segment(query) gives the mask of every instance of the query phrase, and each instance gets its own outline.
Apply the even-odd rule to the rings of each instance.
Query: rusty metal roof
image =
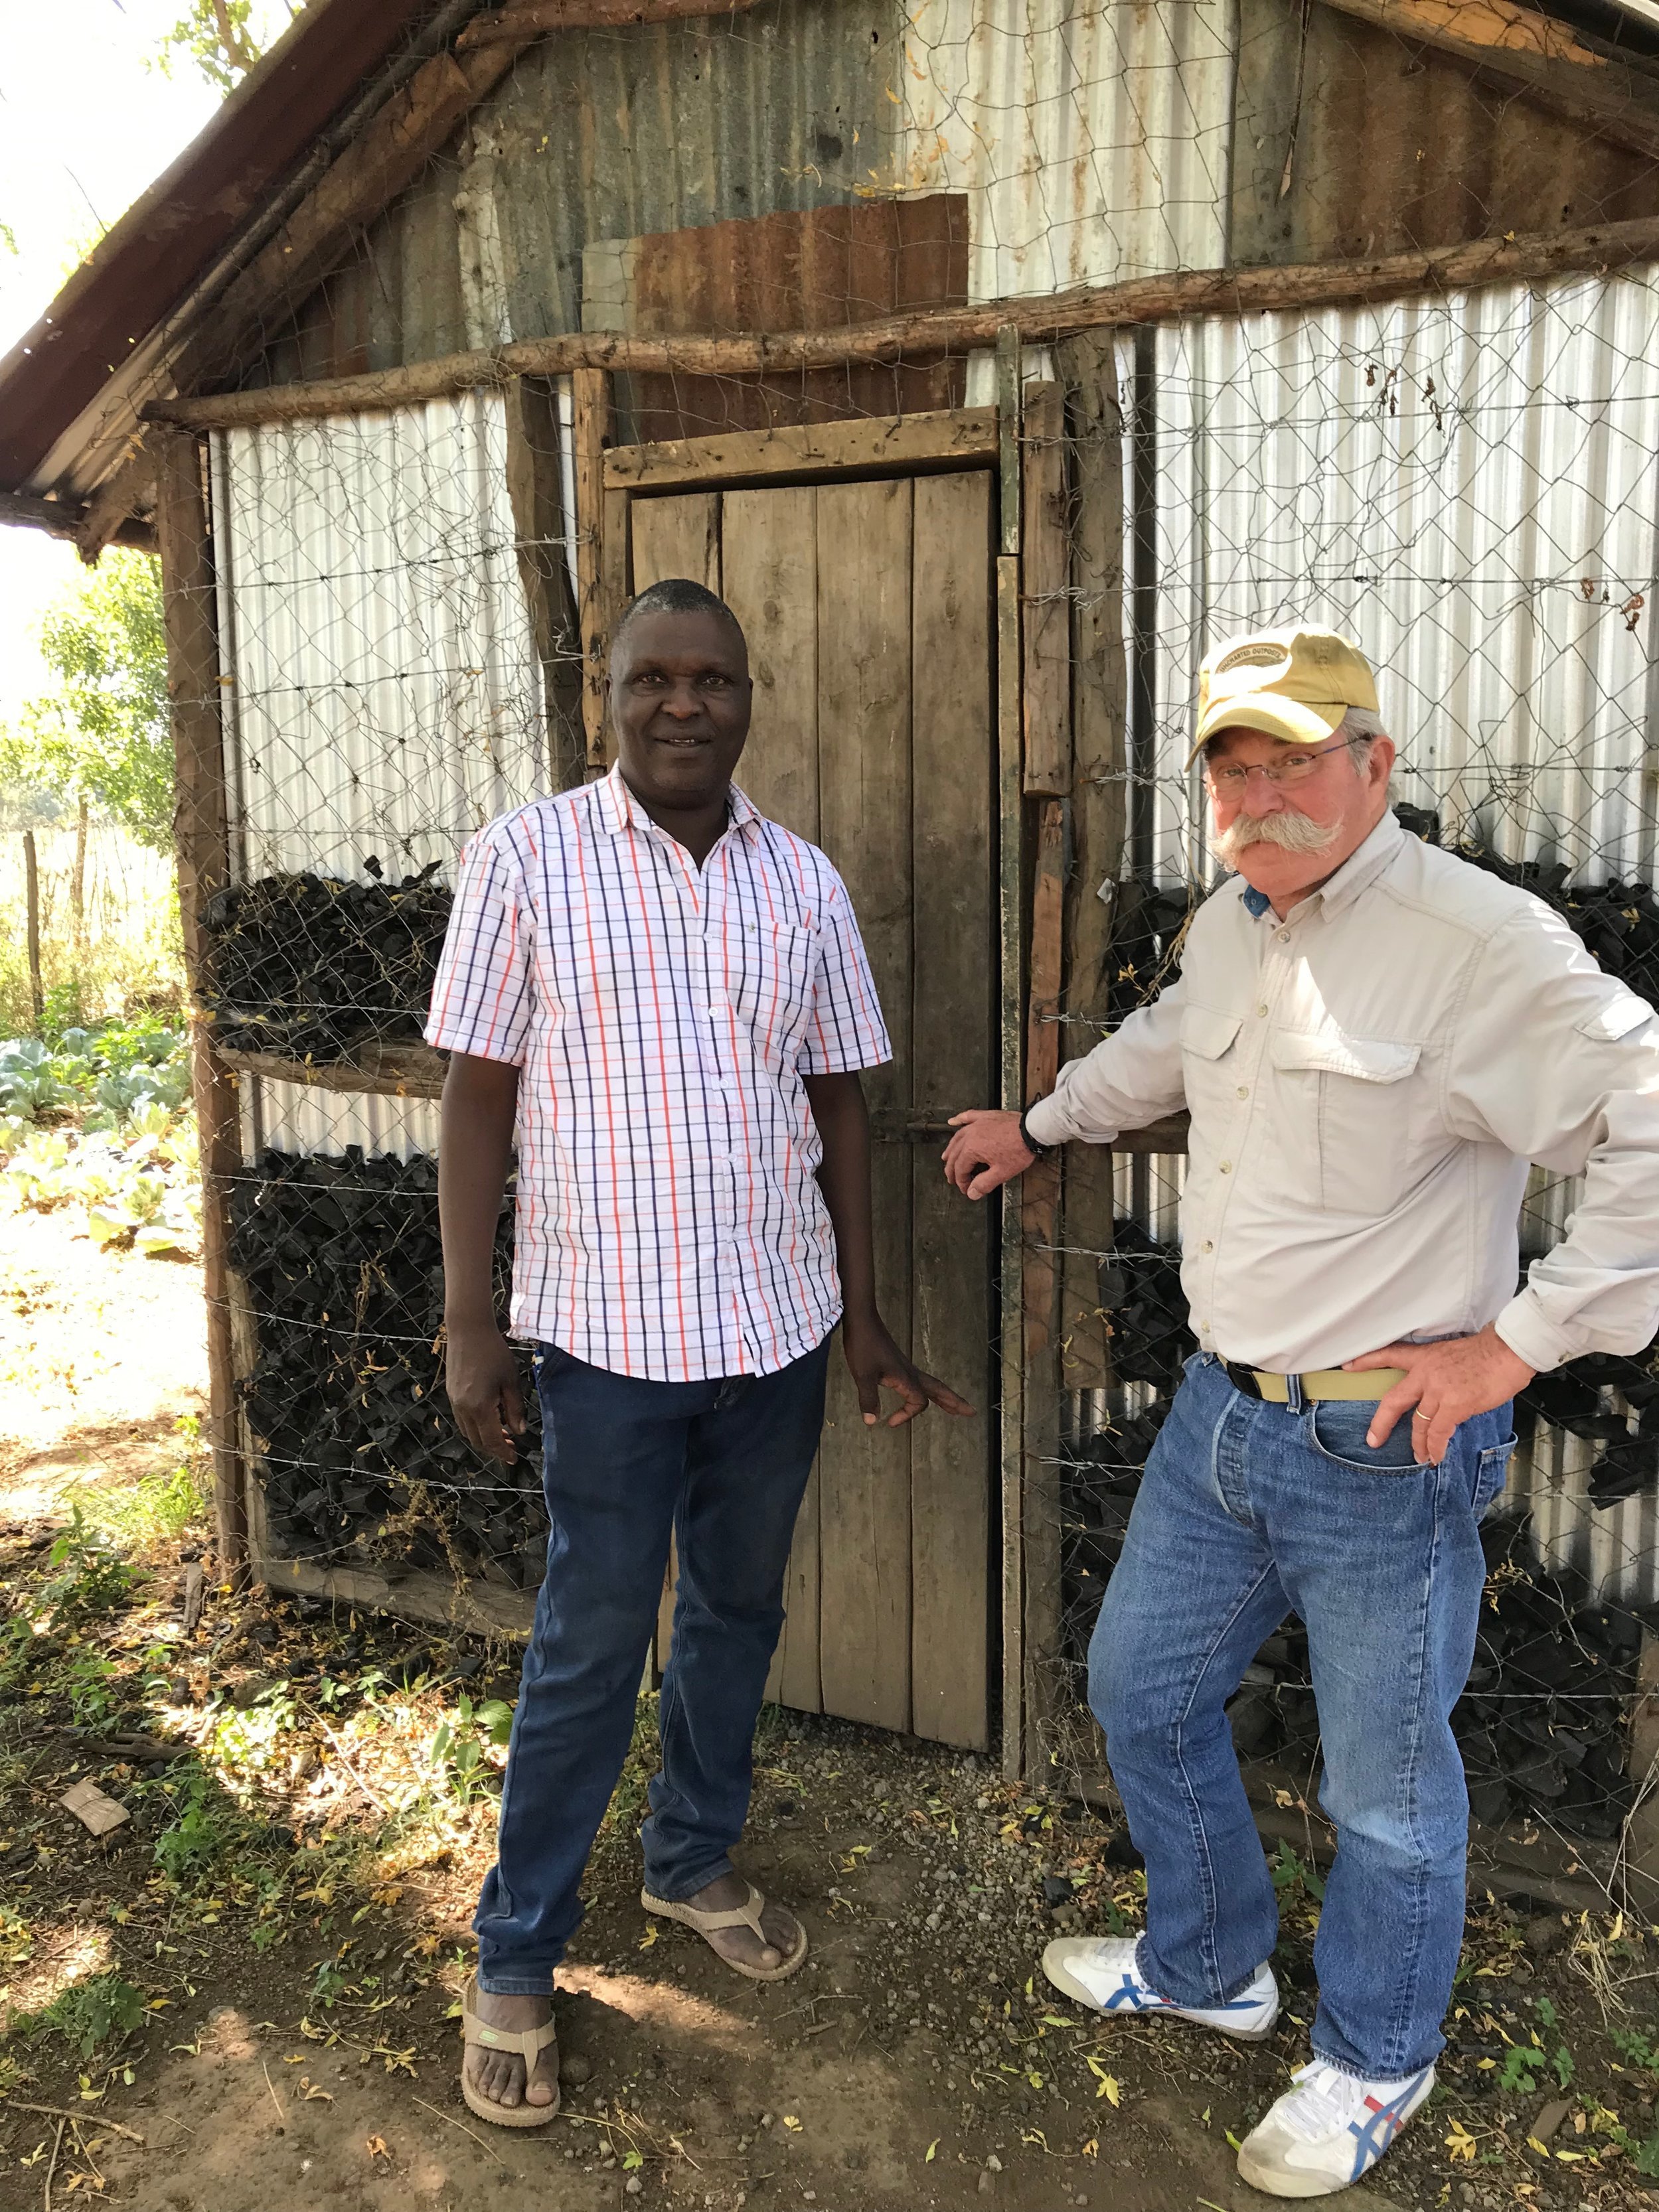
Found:
[[[272,195],[358,93],[432,13],[435,0],[314,0],[225,102],[207,126],[107,234],[34,325],[0,362],[0,490],[22,491],[64,431],[270,202]]]

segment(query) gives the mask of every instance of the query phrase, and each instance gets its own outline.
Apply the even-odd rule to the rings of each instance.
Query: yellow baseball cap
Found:
[[[1322,744],[1332,737],[1351,707],[1380,712],[1373,672],[1356,645],[1337,632],[1313,628],[1292,627],[1256,632],[1223,644],[1205,656],[1199,671],[1196,738],[1186,765],[1190,768],[1209,740],[1226,728],[1246,728],[1300,746]]]

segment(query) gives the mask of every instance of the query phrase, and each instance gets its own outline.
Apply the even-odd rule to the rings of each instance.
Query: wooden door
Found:
[[[878,1292],[885,1318],[919,1364],[948,1380],[979,1408],[971,1424],[930,1410],[904,1431],[864,1428],[839,1349],[833,1354],[826,1435],[797,1528],[786,1591],[787,1622],[767,1694],[783,1702],[975,1749],[988,1745],[991,1501],[994,1437],[991,1285],[995,1208],[970,1206],[944,1185],[938,1158],[948,1114],[997,1097],[992,475],[984,469],[948,474],[632,498],[629,529],[633,589],[670,575],[691,576],[723,593],[747,630],[755,684],[754,720],[738,780],[762,811],[823,848],[849,884],[895,1049],[893,1063],[863,1078],[875,1126],[874,1199]]]

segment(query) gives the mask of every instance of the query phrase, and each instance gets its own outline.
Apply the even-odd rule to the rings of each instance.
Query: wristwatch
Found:
[[[1055,1150],[1056,1146],[1039,1141],[1029,1129],[1028,1123],[1028,1109],[1020,1114],[1018,1127],[1022,1139],[1035,1158],[1041,1158]]]

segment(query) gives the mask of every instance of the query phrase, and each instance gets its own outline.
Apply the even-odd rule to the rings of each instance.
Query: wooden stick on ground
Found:
[[[25,2112],[57,2118],[65,2123],[83,2119],[87,2115],[70,2112],[60,2108],[8,2097],[0,2101],[0,2111]],[[100,2128],[121,2136],[142,2147],[147,2147],[145,2138],[135,2130],[103,2115],[98,2115],[96,2124]]]
[[[43,2212],[52,2212],[52,2191],[64,2131],[69,2121],[67,2117],[59,2118],[51,2157],[45,2178]]]

